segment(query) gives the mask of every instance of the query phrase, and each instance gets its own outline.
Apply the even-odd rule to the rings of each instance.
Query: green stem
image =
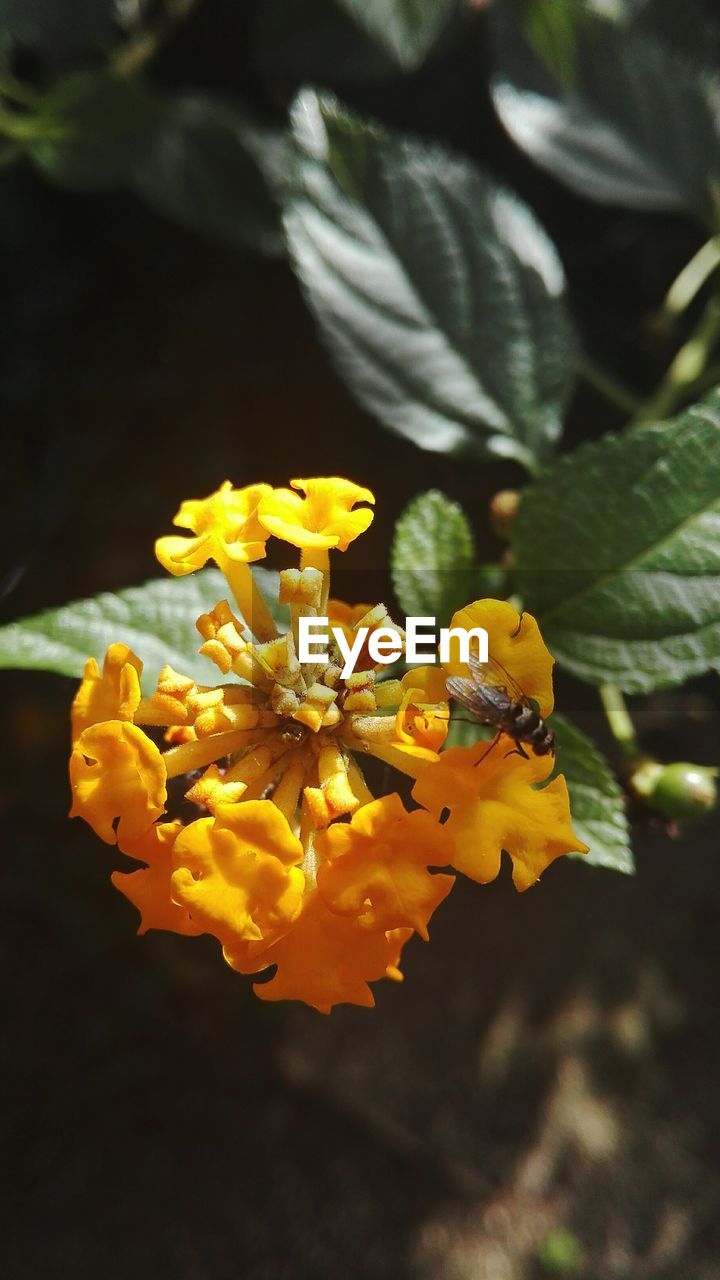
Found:
[[[643,404],[629,424],[631,428],[647,421],[660,420],[671,415],[679,405],[695,387],[705,372],[710,355],[720,335],[720,298],[713,296],[709,300],[697,325],[688,339],[677,353],[656,392]]]
[[[664,319],[673,320],[683,313],[715,270],[720,266],[720,233],[706,241],[678,275],[670,287],[662,305],[661,315]]]
[[[164,14],[152,27],[139,31],[137,35],[119,48],[112,58],[112,68],[118,75],[130,77],[137,74],[152,60],[171,35],[176,25],[187,17],[198,0],[166,0]]]
[[[633,760],[639,756],[640,750],[632,721],[622,692],[614,685],[607,684],[599,686],[599,693],[605,714],[611,731],[623,755],[629,760]]]
[[[585,354],[580,354],[576,360],[576,368],[579,376],[591,386],[598,391],[609,401],[625,413],[632,415],[638,411],[641,403],[638,397],[610,372],[605,369]]]

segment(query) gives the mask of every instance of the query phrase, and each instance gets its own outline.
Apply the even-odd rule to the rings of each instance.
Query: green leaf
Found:
[[[217,683],[217,669],[210,660],[197,654],[201,641],[195,626],[197,617],[228,597],[228,586],[222,574],[211,568],[186,577],[157,579],[116,593],[106,593],[0,627],[0,668],[50,670],[64,675],[81,676],[86,659],[92,655],[101,663],[108,646],[114,642],[127,643],[144,663],[143,686],[147,692],[154,688],[160,668],[165,662],[202,683]],[[277,606],[278,574],[256,567],[252,571],[278,623],[285,621],[285,612]]]
[[[232,245],[249,246],[269,254],[278,253],[281,245],[277,209],[268,179],[270,171],[282,164],[283,135],[278,130],[261,129],[236,109],[196,94],[168,100],[134,170],[133,184],[152,207],[186,227],[214,237]],[[267,157],[267,171],[262,165]]]
[[[467,748],[473,746],[479,741],[486,741],[490,742],[495,735],[494,729],[477,721],[469,715],[460,710],[456,711],[451,702],[451,713],[447,738],[444,745],[444,749],[459,747]]]
[[[652,425],[585,445],[546,470],[540,479],[526,490],[512,531],[517,585],[524,607],[539,618],[546,641],[558,660],[578,676],[593,683],[611,682],[628,692],[642,692],[677,684],[710,668],[720,669],[720,389],[670,423]]]
[[[509,135],[531,158],[582,196],[639,209],[679,210],[712,223],[720,174],[720,118],[717,108],[720,80],[680,56],[645,30],[599,18],[580,0],[503,0],[495,6],[495,72],[491,87],[496,109]]]
[[[391,555],[392,580],[396,598],[406,615],[433,616],[439,625],[446,625],[454,612],[468,602],[470,595],[474,552],[472,532],[462,508],[438,491],[429,491],[414,498],[397,521]]]
[[[457,9],[457,0],[336,0],[404,69],[411,69],[420,65],[453,12]]]
[[[616,871],[632,874],[635,869],[630,832],[625,812],[622,792],[607,762],[590,739],[563,717],[554,714],[550,723],[556,734],[558,751],[554,776],[561,772],[565,777],[568,786],[573,827],[580,840],[590,847],[587,855],[576,855],[587,865],[607,867]]]
[[[294,265],[331,355],[356,398],[389,428],[434,451],[513,458],[532,469],[558,437],[570,379],[573,342],[563,303],[564,275],[556,252],[528,208],[491,178],[440,147],[386,132],[343,111],[335,101],[306,89],[297,99],[292,112],[297,161],[285,204],[285,226]]]
[[[281,247],[277,202],[272,190],[279,185],[279,171],[285,168],[284,134],[255,124],[240,109],[199,94],[164,98],[133,80],[108,73],[79,73],[69,76],[43,98],[25,146],[34,162],[52,181],[79,189],[124,188],[134,189],[156,210],[188,228],[238,246],[244,246],[275,254]]]

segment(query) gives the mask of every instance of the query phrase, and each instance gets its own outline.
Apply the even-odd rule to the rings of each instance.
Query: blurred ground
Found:
[[[506,879],[490,888],[460,885],[434,922],[431,942],[407,947],[404,985],[380,985],[376,1012],[339,1008],[328,1019],[300,1007],[262,1005],[223,963],[213,940],[134,935],[135,911],[109,885],[108,872],[120,859],[86,828],[66,821],[65,716],[69,686],[50,677],[4,675],[2,688],[15,746],[3,769],[5,1012],[2,1070],[9,1214],[2,1233],[3,1274],[23,1280],[167,1277],[177,1280],[366,1280],[537,1280],[546,1275],[708,1280],[717,1277],[720,1028],[716,1009],[720,927],[716,832],[709,829],[681,844],[641,838],[636,880],[571,864],[552,866],[539,887],[519,898]],[[577,1239],[577,1270],[543,1269],[539,1263],[562,1226]]]
[[[0,800],[4,855],[3,962],[8,990],[2,1051],[8,1217],[1,1238],[2,1273],[16,1280],[146,1280],[533,1280],[562,1273],[562,1227],[578,1241],[575,1272],[585,1280],[717,1280],[719,1255],[720,1039],[717,1005],[720,916],[716,823],[673,844],[659,831],[641,832],[635,881],[569,863],[552,867],[538,888],[519,898],[505,879],[487,890],[461,885],[437,916],[430,945],[415,942],[406,950],[406,983],[379,987],[377,1012],[340,1008],[328,1020],[301,1008],[261,1005],[208,940],[134,935],[135,912],[108,882],[117,857],[79,823],[67,823],[67,720],[72,684],[46,675],[1,673],[3,718]],[[470,466],[417,452],[383,432],[352,405],[329,370],[287,269],[226,252],[159,222],[129,198],[62,196],[21,173],[5,189],[0,232],[6,244],[12,317],[5,340],[4,541],[5,619],[155,575],[151,547],[183,497],[206,494],[226,477],[284,483],[290,475],[340,472],[376,489],[380,503],[373,531],[359,544],[346,592],[358,599],[386,556],[392,525],[407,499],[422,488],[443,487],[472,513],[483,558],[497,553],[483,517],[488,496],[520,476],[511,466]],[[582,325],[615,356],[638,344],[639,319],[695,245],[679,221],[606,214],[553,191],[542,216],[560,241]],[[710,761],[717,750],[713,726],[686,722],[682,703],[655,733],[675,757]],[[584,393],[577,399],[570,438],[596,434],[616,420]],[[558,704],[598,734],[591,691],[567,683]]]

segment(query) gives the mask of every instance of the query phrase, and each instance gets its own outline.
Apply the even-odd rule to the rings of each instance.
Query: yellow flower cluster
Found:
[[[296,644],[300,617],[327,617],[351,639],[359,627],[390,628],[404,638],[383,605],[353,607],[330,598],[329,552],[343,550],[372,523],[373,494],[343,478],[294,479],[289,490],[258,484],[235,490],[228,481],[209,498],[183,502],[174,523],[191,533],[160,538],[155,554],[171,575],[185,575],[214,560],[227,579],[231,595],[197,620],[201,649],[218,667],[223,681],[209,688],[165,666],[150,697],[141,694],[142,663],[123,643],[110,646],[101,669],[90,658],[72,711],[71,816],[82,816],[102,838],[140,865],[112,876],[114,884],[141,912],[141,928],[215,936],[229,965],[246,975],[275,970],[254,988],[262,1000],[300,999],[325,1013],[341,1002],[373,1006],[369,983],[384,977],[400,980],[400,951],[414,931],[427,940],[429,918],[454,885],[451,867],[484,884],[497,876],[503,849],[511,856],[515,886],[525,890],[561,853],[584,849],[573,833],[564,778],[547,783],[553,760],[476,746],[443,750],[449,718],[445,680],[466,670],[460,662],[410,669],[400,680],[386,678],[365,649],[347,679],[331,642],[327,661],[298,662]],[[487,629],[490,651],[547,715],[552,709],[551,659],[534,620],[505,601],[481,600],[456,613],[451,626]],[[300,566],[280,573],[280,602],[289,606],[291,626],[281,635],[254,581],[250,563],[264,557],[270,535],[301,549]],[[414,779],[412,811],[396,792],[373,799],[362,770],[371,757]],[[188,823],[167,817],[168,780],[183,778],[183,798],[202,814]]]

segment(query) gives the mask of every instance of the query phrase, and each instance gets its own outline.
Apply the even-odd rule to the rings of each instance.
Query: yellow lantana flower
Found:
[[[73,742],[89,726],[108,720],[132,721],[141,701],[140,680],[142,673],[142,663],[125,644],[116,643],[109,647],[104,660],[102,675],[95,659],[91,658],[86,662],[83,679],[73,702],[71,716]]]
[[[453,850],[448,862],[470,878],[486,884],[499,874],[502,850],[507,851],[512,861],[514,886],[521,891],[533,885],[554,859],[570,851],[585,853],[588,848],[577,839],[572,829],[567,788],[564,777],[559,776],[540,790],[536,788],[551,774],[555,761],[549,756],[520,756],[515,750],[491,748],[486,741],[472,747],[451,749],[444,752],[436,767],[423,771],[413,789],[413,797],[438,819],[443,810],[450,810],[443,829],[452,840]]]
[[[303,550],[305,564],[326,563],[326,554],[329,549],[345,551],[353,540],[366,531],[372,522],[374,513],[366,507],[354,509],[359,502],[374,504],[375,499],[371,491],[339,477],[324,477],[312,479],[295,479],[290,481],[292,489],[275,489],[263,497],[258,510],[259,521],[269,533]]]
[[[70,776],[73,794],[71,817],[83,817],[106,844],[116,841],[115,821],[118,820],[117,836],[129,841],[142,836],[156,819],[163,813],[166,799],[166,773],[162,757],[157,747],[140,729],[131,724],[115,719],[90,726],[80,734],[73,748],[70,763]]]
[[[72,810],[140,866],[113,876],[114,885],[140,910],[140,932],[153,929],[215,936],[229,965],[244,974],[277,972],[255,986],[262,1000],[299,999],[326,1013],[337,1003],[374,1004],[370,983],[385,977],[398,981],[400,951],[414,933],[427,940],[429,919],[455,883],[448,866],[484,883],[497,874],[503,849],[511,855],[515,885],[524,890],[559,854],[583,848],[572,832],[567,790],[561,777],[538,790],[553,761],[517,755],[510,737],[461,749],[445,750],[449,718],[446,679],[468,671],[459,661],[409,670],[398,680],[373,660],[367,635],[352,674],[343,677],[344,661],[334,639],[321,659],[299,662],[297,646],[301,618],[329,616],[353,646],[361,628],[389,630],[402,648],[405,636],[382,604],[354,606],[330,600],[330,550],[344,550],[372,521],[370,490],[336,477],[292,481],[295,491],[254,484],[236,491],[228,482],[209,498],[183,503],[175,520],[193,536],[161,538],[155,550],[173,574],[186,574],[214,559],[228,579],[229,594],[197,620],[199,650],[219,668],[217,686],[198,686],[193,678],[165,665],[154,690],[140,691],[141,662],[125,645],[112,645],[101,670],[91,658],[73,706]],[[453,617],[453,627],[486,627],[491,655],[546,714],[552,706],[551,659],[534,620],[505,601],[473,601]],[[289,608],[290,625],[279,635],[248,567],[272,535],[301,549],[300,564],[280,573],[279,601]],[[414,781],[415,810],[407,811],[392,783],[388,794],[375,799],[365,778],[366,763],[374,758]],[[169,778],[177,801],[196,808],[199,817],[184,824],[166,810]]]
[[[321,861],[317,876],[319,892],[332,911],[355,917],[360,926],[371,931],[411,928],[427,941],[429,917],[453,888],[454,876],[429,873],[428,865],[445,865],[451,861],[452,846],[429,813],[418,810],[407,813],[397,793],[367,803],[355,813],[349,823],[334,823],[318,839],[316,847]]]
[[[258,520],[258,508],[263,497],[273,492],[270,485],[254,484],[236,490],[229,481],[225,481],[214,493],[203,499],[191,499],[183,502],[173,520],[176,526],[190,530],[195,537],[168,535],[156,540],[155,553],[162,566],[174,576],[184,576],[205,566],[212,559],[226,576],[240,609],[253,631],[264,638],[274,635],[275,629],[260,595],[255,589],[247,564],[265,557],[268,531]]]
[[[553,658],[543,641],[536,619],[527,612],[521,614],[507,601],[484,599],[473,602],[454,614],[449,627],[467,630],[482,626],[487,632],[489,656],[507,672],[527,697],[536,700],[540,716],[550,716],[554,706],[552,678]],[[468,677],[468,666],[455,657],[444,665],[447,675]],[[457,654],[457,640],[451,640],[451,654]]]
[[[198,935],[203,932],[201,925],[180,905],[171,897],[171,878],[173,870],[173,846],[182,828],[182,822],[176,820],[169,823],[158,822],[147,829],[138,839],[123,841],[121,846],[124,853],[144,865],[139,869],[128,872],[115,871],[111,877],[112,883],[139,910],[141,918],[137,933],[142,934],[152,929],[169,931],[188,936]]]
[[[200,819],[189,824],[175,842],[170,891],[173,899],[189,911],[193,919],[206,931],[214,934],[224,946],[247,942],[268,942],[284,932],[301,910],[305,877],[299,867],[303,857],[302,843],[293,833],[283,813],[270,800],[255,800],[243,804],[219,805],[214,818]]]
[[[255,994],[265,1001],[300,1000],[327,1014],[337,1003],[348,1003],[372,1008],[376,1000],[368,984],[387,976],[398,977],[399,946],[398,932],[370,931],[362,928],[356,919],[330,910],[316,890],[312,890],[293,929],[261,956],[264,966],[277,965],[277,971],[269,982],[254,985]]]

